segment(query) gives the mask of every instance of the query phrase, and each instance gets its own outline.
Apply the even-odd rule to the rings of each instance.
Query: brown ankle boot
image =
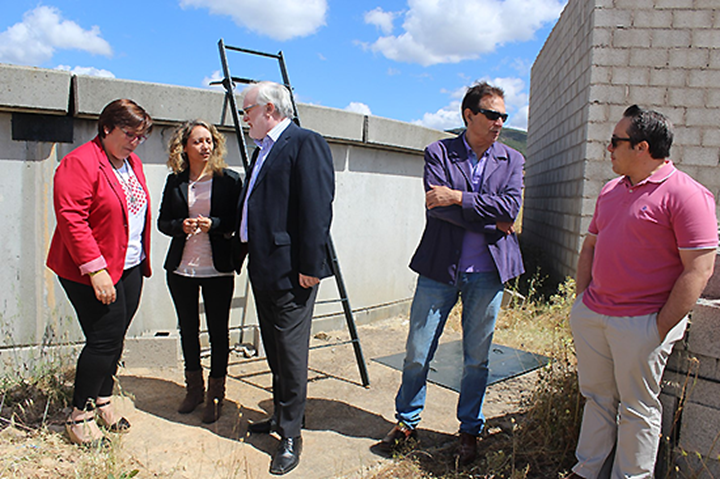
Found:
[[[185,373],[186,391],[186,395],[178,409],[178,412],[182,414],[188,414],[195,410],[197,406],[203,403],[205,391],[202,370],[194,371],[187,371],[186,369]]]
[[[225,384],[226,376],[219,378],[208,377],[208,386],[203,415],[202,420],[203,423],[214,423],[220,416],[225,394]]]

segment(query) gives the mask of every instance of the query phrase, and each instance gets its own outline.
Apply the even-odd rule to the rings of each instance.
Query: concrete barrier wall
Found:
[[[72,75],[64,72],[0,64],[0,222],[0,257],[4,263],[0,284],[0,349],[46,342],[74,342],[83,338],[72,310],[54,274],[43,265],[55,224],[52,202],[52,178],[58,162],[64,155],[96,135],[96,118],[107,102],[120,97],[132,98],[148,110],[157,123],[150,139],[135,151],[143,159],[155,220],[167,172],[165,164],[167,142],[175,126],[181,121],[199,117],[221,126],[228,139],[228,164],[243,175],[238,145],[230,126],[230,115],[223,119],[224,94],[216,91]],[[323,134],[331,145],[336,171],[336,195],[332,233],[353,309],[359,322],[404,312],[414,289],[415,276],[407,266],[424,226],[424,196],[422,186],[422,150],[428,143],[447,135],[441,132],[395,121],[310,105],[299,105],[302,124]],[[175,331],[176,318],[165,282],[165,272],[162,267],[169,242],[153,225],[151,258],[154,274],[145,284],[141,306],[127,336],[138,337],[158,331]],[[52,131],[55,119],[73,124],[70,142],[13,140],[13,128],[19,126],[24,113],[41,131],[46,124]],[[256,323],[255,313],[244,272],[237,280],[230,326]],[[341,327],[340,305],[318,305],[316,327]],[[338,297],[332,277],[321,284],[320,299],[330,299]]]

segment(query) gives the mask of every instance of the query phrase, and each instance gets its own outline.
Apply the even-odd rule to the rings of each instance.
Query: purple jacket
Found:
[[[519,212],[522,198],[524,158],[519,152],[498,142],[490,146],[481,193],[471,192],[471,176],[472,164],[468,156],[463,133],[455,138],[440,140],[429,145],[425,151],[424,185],[427,192],[431,185],[443,185],[463,192],[462,206],[439,207],[426,211],[426,226],[420,243],[409,265],[413,271],[436,281],[448,284],[456,284],[458,277],[458,267],[465,230],[485,233],[491,255],[503,283],[522,274],[524,270],[519,244],[515,234],[507,235],[496,229],[495,222],[500,221],[507,222],[514,221]]]

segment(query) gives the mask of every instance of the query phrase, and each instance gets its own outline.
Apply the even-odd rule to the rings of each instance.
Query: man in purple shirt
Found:
[[[396,397],[396,424],[384,439],[374,447],[377,452],[389,453],[408,441],[417,438],[416,430],[425,401],[427,374],[449,313],[460,297],[463,305],[462,315],[464,363],[457,417],[460,422],[459,457],[461,463],[466,464],[475,460],[477,439],[484,425],[482,406],[487,383],[489,351],[502,296],[503,283],[524,272],[519,246],[512,225],[520,210],[524,157],[518,152],[496,141],[507,118],[503,90],[483,82],[470,87],[463,99],[461,113],[467,129],[456,138],[439,140],[425,149],[426,228],[410,266],[419,276],[410,314],[410,323],[401,385]]]

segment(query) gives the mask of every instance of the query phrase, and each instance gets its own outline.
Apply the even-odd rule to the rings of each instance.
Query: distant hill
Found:
[[[526,131],[509,128],[503,128],[499,137],[499,141],[517,150],[525,156],[526,155],[527,133]],[[455,128],[457,129],[446,130],[450,133],[458,134],[462,132],[465,128]]]

